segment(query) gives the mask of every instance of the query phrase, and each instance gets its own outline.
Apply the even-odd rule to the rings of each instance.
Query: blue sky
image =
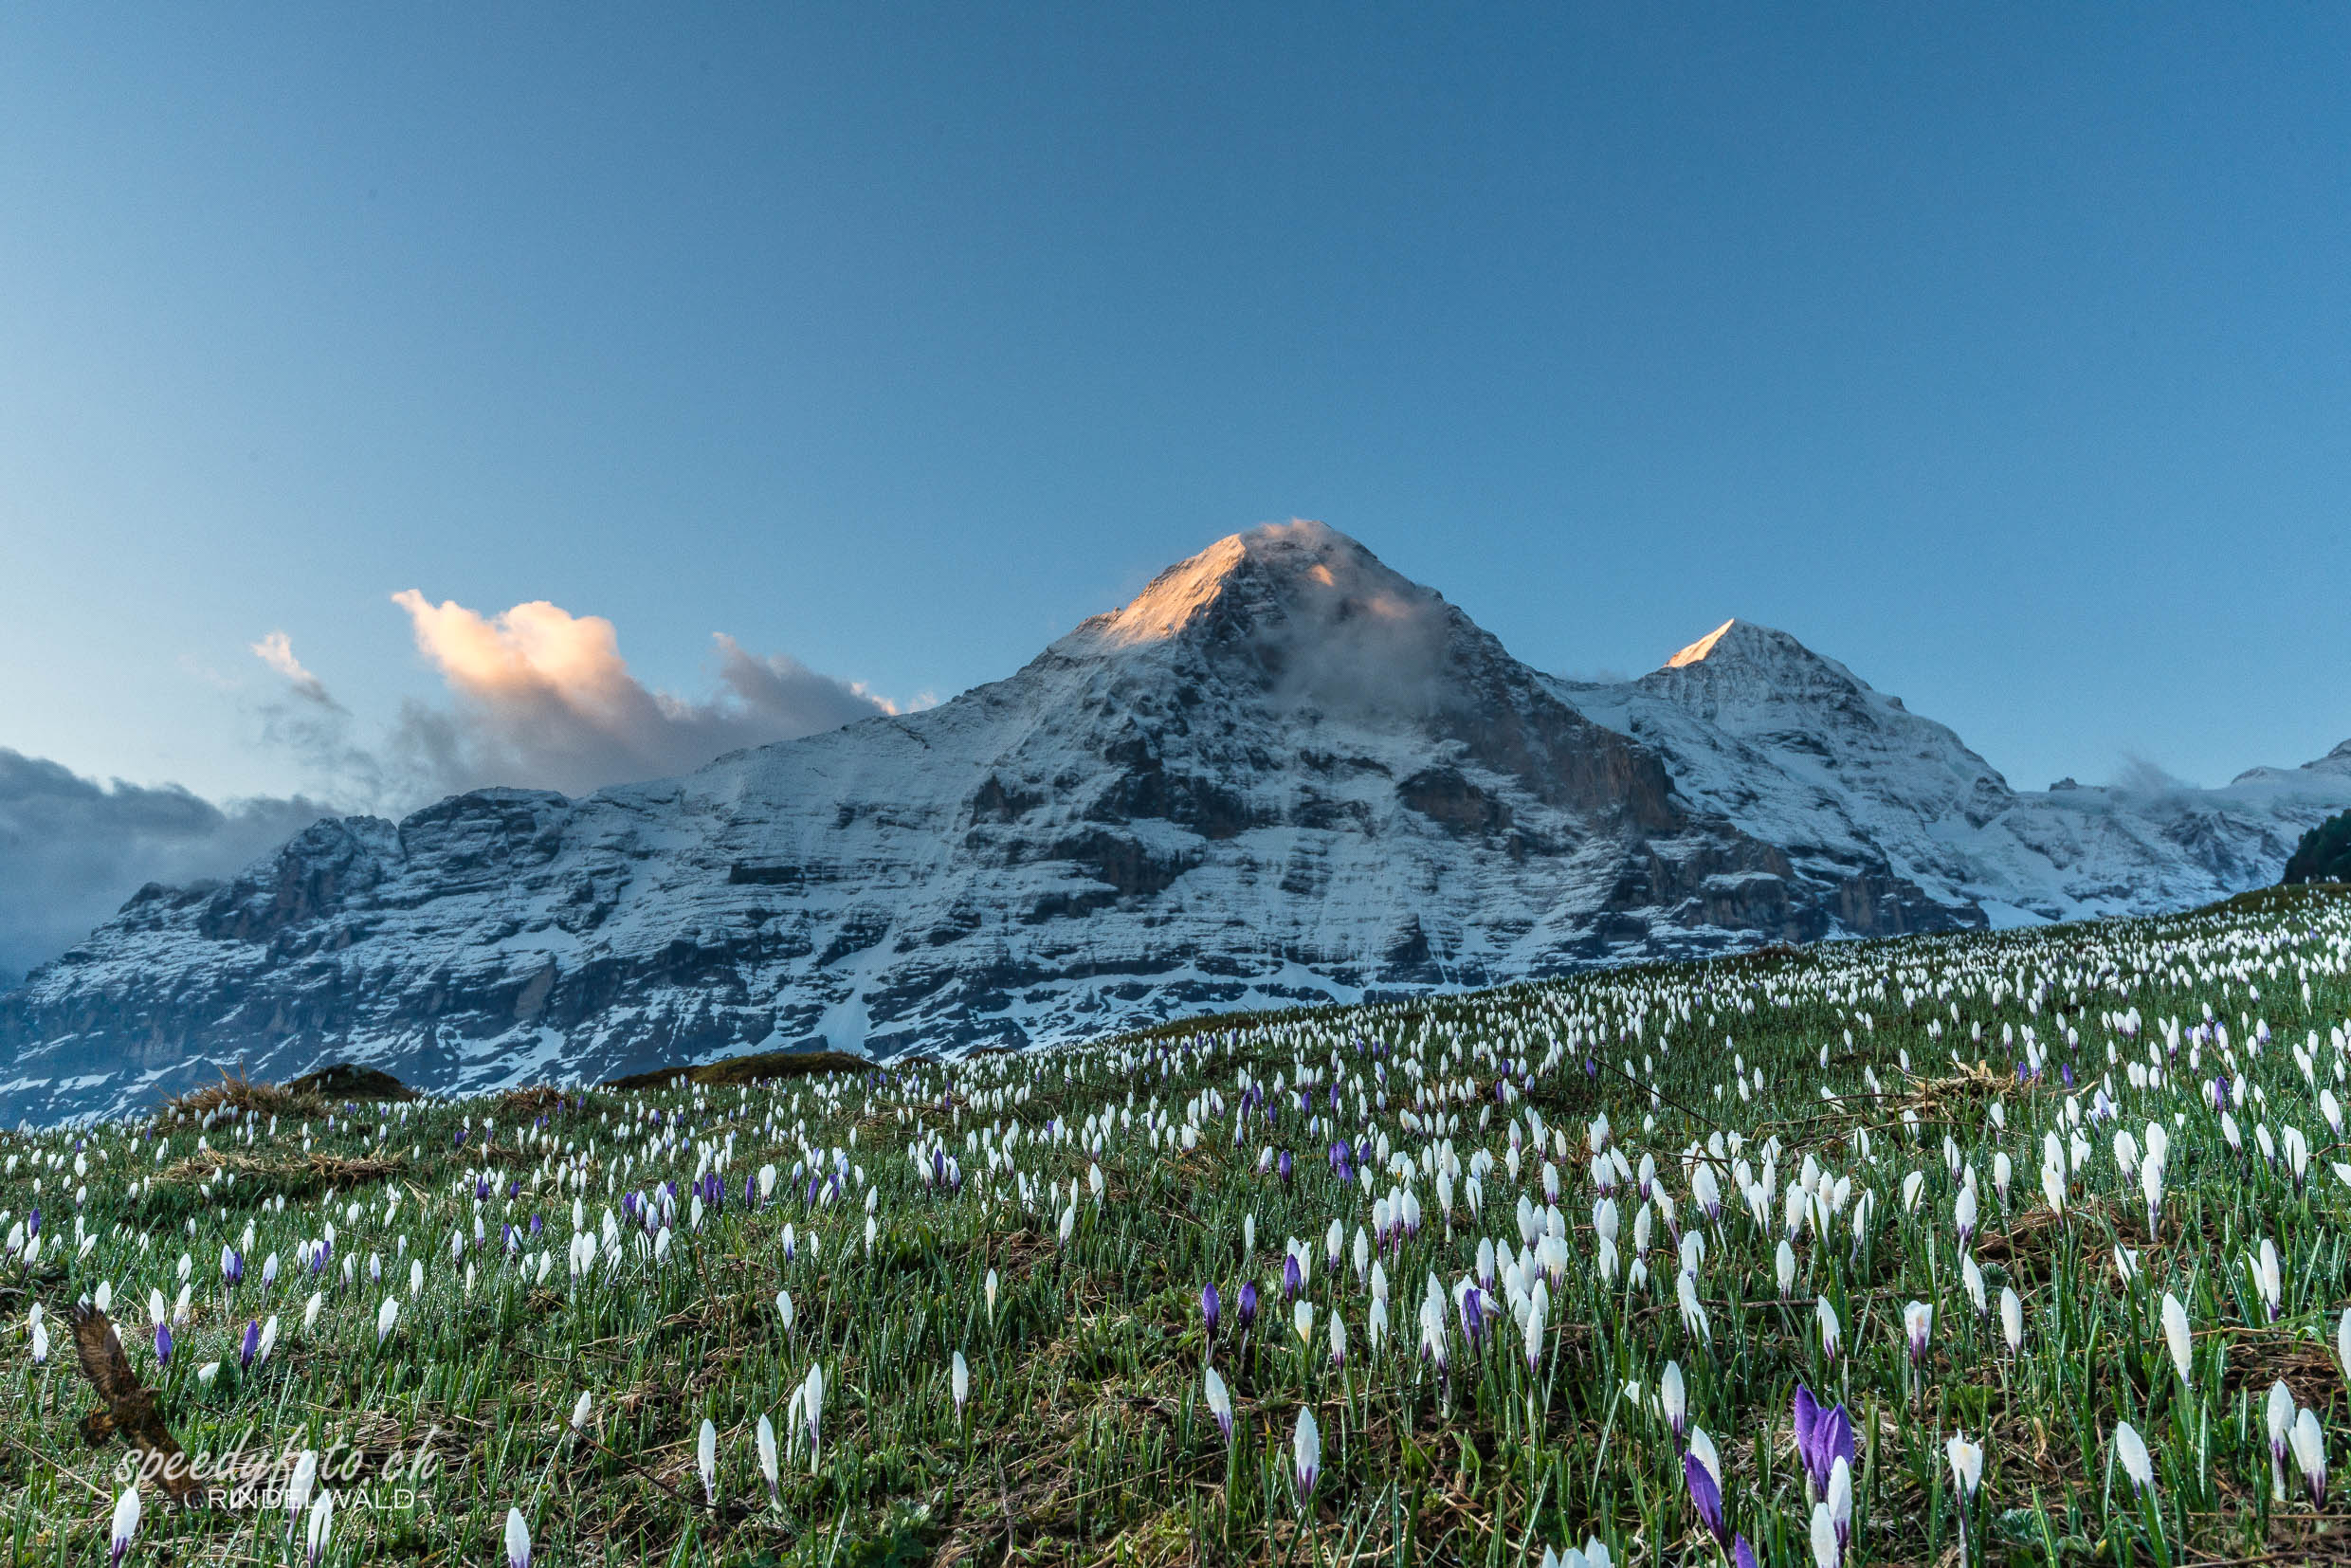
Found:
[[[1324,519],[1464,606],[1526,661],[1564,673],[1642,670],[1732,613],[1783,627],[1958,731],[2020,785],[2113,776],[2127,753],[2209,784],[2255,762],[2301,762],[2351,735],[2351,23],[2331,8],[1273,8],[8,7],[0,33],[0,745],[87,774],[226,795],[334,788],[263,727],[284,684],[247,647],[278,630],[370,741],[409,703],[448,701],[392,593],[493,612],[534,599],[611,620],[634,680],[701,700],[721,676],[713,632],[904,702],[989,680],[1222,533],[1294,514]]]

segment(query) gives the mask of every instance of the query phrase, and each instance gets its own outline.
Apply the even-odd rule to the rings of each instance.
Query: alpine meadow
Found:
[[[212,1085],[144,1118],[8,1140],[9,1560],[81,1564],[126,1548],[231,1562],[2150,1562],[2326,1560],[2346,1555],[2327,1476],[2351,1349],[2342,1117],[2351,1044],[2351,896],[2322,886],[2250,895],[2189,916],[1848,943],[1640,968],[1393,1004],[1197,1020],[1072,1048],[879,1066],[825,1054],[731,1060],[649,1084],[441,1101],[369,1098],[365,1079]],[[82,1298],[111,1322],[196,1480],[194,1506],[141,1509],[123,1483],[138,1446],[96,1428],[63,1304]]]

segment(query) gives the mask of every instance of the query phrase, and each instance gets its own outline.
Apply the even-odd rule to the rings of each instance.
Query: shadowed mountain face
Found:
[[[126,1105],[230,1068],[285,1078],[331,1059],[362,1061],[430,1088],[613,1074],[743,1049],[824,1044],[879,1054],[1058,1040],[1170,1015],[1485,983],[1625,958],[1688,955],[1764,941],[1953,928],[2089,907],[2065,879],[2144,877],[2150,907],[2257,865],[2311,789],[2238,781],[2273,806],[2168,804],[2169,817],[2089,790],[2053,812],[2018,794],[1952,736],[1780,633],[1734,622],[1642,681],[1606,687],[1560,683],[1522,665],[1458,611],[1326,526],[1300,521],[1230,538],[1161,574],[1129,606],[1084,623],[1014,675],[933,709],[724,757],[690,775],[583,797],[499,789],[449,798],[405,820],[323,820],[223,886],[145,889],[87,940],[0,999],[0,1114],[45,1119]],[[2302,770],[2327,789],[2351,796],[2351,773]]]

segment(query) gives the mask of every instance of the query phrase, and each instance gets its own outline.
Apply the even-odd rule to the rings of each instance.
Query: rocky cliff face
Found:
[[[235,1067],[273,1078],[352,1059],[436,1088],[620,1073],[717,1053],[821,1043],[881,1054],[1062,1039],[1160,1016],[1493,982],[1598,962],[1827,937],[1929,930],[2100,908],[2178,903],[2276,874],[2305,800],[2351,794],[2351,771],[2311,770],[2157,806],[2090,791],[2021,797],[1952,736],[1781,634],[1735,623],[1654,674],[1618,687],[1560,684],[1522,665],[1457,610],[1321,524],[1294,523],[1228,538],[1159,576],[1128,607],[1085,622],[1014,675],[931,710],[721,757],[693,775],[583,797],[500,789],[451,798],[401,821],[321,821],[223,886],[143,889],[108,924],[0,1000],[0,1115],[44,1119],[120,1107]]]

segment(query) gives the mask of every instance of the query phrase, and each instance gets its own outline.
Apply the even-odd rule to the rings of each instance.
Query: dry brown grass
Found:
[[[156,1113],[156,1124],[202,1119],[225,1109],[233,1109],[249,1116],[316,1117],[326,1113],[328,1103],[315,1095],[290,1087],[237,1076],[225,1076],[218,1082],[191,1089],[166,1101]]]
[[[2345,1384],[2331,1349],[2305,1335],[2275,1326],[2239,1329],[2231,1332],[2223,1383],[2230,1392],[2244,1390],[2260,1399],[2273,1383],[2285,1381],[2298,1403],[2324,1411]]]
[[[550,1085],[541,1085],[509,1090],[497,1100],[495,1120],[501,1124],[535,1119],[539,1116],[556,1114],[564,1108],[568,1098],[564,1092]]]
[[[2013,1074],[1997,1072],[1981,1060],[1941,1077],[1913,1076],[1890,1101],[1887,1108],[1896,1120],[1906,1110],[1915,1113],[1921,1122],[1975,1125],[1992,1101],[2029,1094],[2042,1085],[2020,1083]]]
[[[348,1065],[336,1065],[280,1085],[226,1072],[218,1082],[202,1085],[167,1100],[156,1111],[154,1123],[159,1127],[185,1121],[198,1121],[226,1109],[255,1117],[316,1118],[333,1113],[338,1103],[347,1101],[413,1101],[416,1095],[389,1073]]]
[[[177,1187],[198,1185],[223,1173],[234,1174],[240,1180],[258,1180],[273,1191],[298,1195],[380,1181],[395,1175],[404,1167],[404,1161],[372,1158],[352,1158],[316,1151],[298,1159],[271,1160],[246,1154],[208,1149],[170,1164],[155,1177],[159,1185]]]

